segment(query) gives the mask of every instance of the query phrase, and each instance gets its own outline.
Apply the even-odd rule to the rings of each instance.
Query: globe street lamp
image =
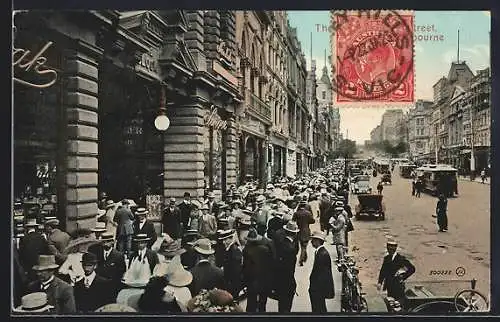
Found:
[[[161,131],[165,131],[169,128],[170,122],[169,118],[166,115],[166,99],[165,90],[163,86],[161,88],[160,104],[158,116],[155,119],[154,124],[157,130]]]

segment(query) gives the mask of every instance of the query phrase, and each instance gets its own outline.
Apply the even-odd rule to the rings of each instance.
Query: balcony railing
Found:
[[[266,119],[268,122],[272,122],[272,114],[270,106],[263,101],[257,96],[250,91],[251,90],[246,89],[248,106],[249,106],[250,110],[262,117]]]

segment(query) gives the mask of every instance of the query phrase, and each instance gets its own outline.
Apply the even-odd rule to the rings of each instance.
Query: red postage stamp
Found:
[[[413,15],[409,13],[400,13],[393,11],[371,10],[373,11],[349,11],[332,16],[334,31],[333,39],[334,43],[334,88],[336,92],[336,102],[370,101],[375,102],[414,102],[413,25]]]

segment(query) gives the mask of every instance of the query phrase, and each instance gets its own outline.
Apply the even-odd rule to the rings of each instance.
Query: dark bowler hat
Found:
[[[260,241],[262,238],[262,236],[258,234],[255,228],[250,228],[247,238],[247,241]]]
[[[93,253],[89,252],[82,254],[82,261],[81,259],[82,264],[86,264],[86,263],[90,264],[94,264],[98,263],[98,259],[96,255]]]

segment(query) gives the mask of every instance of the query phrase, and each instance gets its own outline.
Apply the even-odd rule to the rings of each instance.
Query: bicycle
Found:
[[[337,265],[338,270],[342,273],[342,285],[341,308],[341,312],[354,312],[358,313],[363,312],[368,312],[368,305],[364,295],[367,295],[362,290],[362,285],[358,278],[359,270],[355,265],[355,261],[348,256],[347,259],[341,260]]]

